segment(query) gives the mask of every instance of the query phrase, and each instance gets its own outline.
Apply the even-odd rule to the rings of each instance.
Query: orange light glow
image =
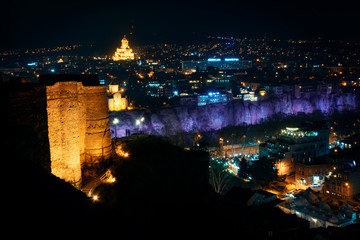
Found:
[[[114,177],[112,177],[108,179],[109,184],[110,183],[112,183],[116,182],[116,178]]]
[[[124,60],[134,60],[134,54],[132,50],[129,46],[128,41],[124,35],[124,37],[121,42],[123,43],[119,49],[118,47],[113,57],[114,62],[115,61]]]

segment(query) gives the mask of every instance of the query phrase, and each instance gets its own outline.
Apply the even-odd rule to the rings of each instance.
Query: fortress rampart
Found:
[[[46,86],[48,126],[49,142],[50,147],[51,169],[52,173],[68,182],[75,184],[80,183],[83,177],[88,177],[94,174],[99,167],[111,157],[111,143],[108,108],[105,86],[83,86],[82,82],[72,81],[58,82],[51,86]]]

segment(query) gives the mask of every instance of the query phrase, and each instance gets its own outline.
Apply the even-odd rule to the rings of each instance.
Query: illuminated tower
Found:
[[[51,172],[58,177],[75,185],[79,184],[84,180],[94,177],[103,164],[110,158],[112,149],[111,145],[111,141],[106,87],[94,84],[89,81],[91,76],[63,75],[54,76],[52,80],[50,74],[50,77],[43,76],[43,80],[46,85],[48,128],[48,133],[50,149],[51,167]]]
[[[122,44],[120,48],[117,48],[117,49],[113,57],[114,62],[115,61],[124,60],[134,60],[134,54],[132,50],[129,46],[128,40],[126,38],[124,34],[124,37],[121,42]]]

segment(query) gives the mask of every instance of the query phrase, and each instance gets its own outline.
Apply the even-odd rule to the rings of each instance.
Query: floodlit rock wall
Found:
[[[312,92],[300,97],[296,97],[290,93],[265,99],[261,101],[255,102],[236,100],[226,103],[211,104],[199,107],[195,106],[181,106],[151,110],[134,110],[130,111],[114,112],[110,114],[111,121],[116,117],[120,121],[117,126],[111,125],[112,136],[119,137],[126,135],[126,129],[130,130],[131,133],[144,132],[148,134],[163,135],[169,136],[185,132],[210,131],[221,129],[225,127],[241,125],[245,123],[249,125],[258,124],[266,121],[276,114],[289,115],[295,115],[301,112],[308,114],[318,110],[325,114],[330,114],[336,111],[353,110],[357,108],[357,95],[354,93],[337,93],[325,94],[318,92]],[[146,120],[139,125],[135,124],[136,119],[140,119],[142,116]]]
[[[49,139],[51,162],[51,172],[55,175],[70,183],[77,184],[81,182],[83,169],[94,168],[98,167],[104,161],[110,157],[111,151],[111,142],[109,128],[108,108],[107,104],[106,91],[105,86],[83,86],[81,82],[58,82],[51,86],[46,86],[47,102],[48,124]]]

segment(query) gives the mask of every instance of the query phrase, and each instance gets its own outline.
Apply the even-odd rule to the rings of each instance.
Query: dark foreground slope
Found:
[[[341,236],[358,236],[359,226],[355,225],[342,229],[309,229],[306,221],[297,218],[293,215],[284,214],[281,210],[272,206],[248,207],[243,204],[247,192],[242,189],[233,189],[230,195],[220,196],[214,193],[207,183],[208,172],[207,153],[196,151],[186,151],[172,145],[158,137],[150,136],[141,136],[124,139],[126,150],[130,152],[130,157],[114,171],[117,180],[115,184],[102,184],[95,190],[99,197],[99,201],[94,202],[69,184],[34,165],[24,159],[12,158],[3,166],[5,176],[1,193],[1,211],[5,223],[0,226],[2,232],[23,233],[29,236],[39,233],[51,237],[61,234],[102,235],[111,235],[121,238],[130,235],[135,238],[140,235],[147,236],[165,236],[169,238],[199,235],[205,237],[217,234],[237,236],[242,239],[324,239],[337,239]]]
[[[252,239],[261,239],[273,236],[286,238],[290,237],[305,236],[308,224],[300,222],[295,216],[286,215],[280,210],[271,206],[249,208],[239,203],[239,201],[230,196],[222,196],[215,194],[208,184],[208,156],[206,152],[198,151],[185,151],[155,136],[132,137],[120,139],[125,146],[124,150],[131,154],[115,172],[116,184],[101,184],[95,192],[104,204],[110,207],[117,215],[127,219],[128,223],[140,231],[147,230],[153,233],[160,233],[169,231],[173,234],[191,234],[195,233],[210,236],[214,234],[237,234]]]

